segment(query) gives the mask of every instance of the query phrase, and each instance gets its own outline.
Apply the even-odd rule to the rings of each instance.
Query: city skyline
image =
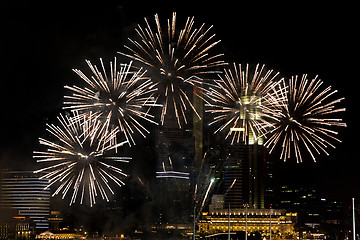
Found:
[[[70,69],[84,66],[83,62],[87,57],[95,61],[101,57],[111,60],[117,49],[122,49],[127,35],[124,30],[131,32],[130,28],[138,20],[146,16],[150,16],[158,12],[168,16],[172,12],[165,10],[163,6],[154,4],[149,10],[135,8],[132,4],[123,5],[115,3],[101,5],[103,11],[109,11],[108,17],[116,20],[107,25],[105,19],[92,20],[96,28],[87,24],[77,10],[82,7],[77,5],[69,9],[69,18],[52,18],[49,13],[54,10],[55,16],[60,16],[62,11],[68,9],[66,4],[60,5],[58,9],[43,11],[36,5],[29,5],[29,10],[18,8],[14,5],[5,3],[3,9],[10,9],[4,16],[4,29],[7,33],[2,46],[2,66],[8,70],[4,71],[4,89],[13,89],[2,96],[2,102],[7,103],[4,110],[7,114],[2,130],[6,134],[2,142],[2,158],[13,158],[11,162],[27,158],[23,164],[33,165],[30,153],[36,145],[36,139],[44,134],[45,123],[52,121],[63,106],[64,85],[73,83],[76,78]],[[352,44],[344,45],[348,40],[339,37],[328,40],[332,34],[332,24],[336,21],[351,28],[351,23],[330,18],[330,13],[322,12],[303,6],[293,13],[293,27],[289,28],[282,23],[283,18],[289,17],[290,13],[282,17],[278,11],[272,19],[268,28],[264,29],[263,34],[258,33],[252,37],[257,31],[257,25],[271,15],[267,14],[251,23],[245,21],[249,15],[245,15],[237,21],[233,10],[233,15],[224,16],[225,7],[221,8],[214,18],[206,17],[205,11],[213,12],[215,7],[207,6],[201,11],[195,7],[187,11],[184,6],[175,4],[172,8],[184,16],[194,16],[213,25],[218,37],[222,39],[221,44],[228,62],[236,61],[241,62],[265,63],[286,76],[305,73],[313,76],[317,74],[322,79],[339,90],[339,94],[345,97],[344,105],[347,109],[344,115],[349,127],[342,129],[339,135],[344,142],[337,144],[337,149],[330,151],[330,157],[323,157],[318,164],[311,164],[310,168],[320,165],[324,166],[324,176],[330,178],[337,174],[338,169],[342,170],[339,181],[346,177],[349,183],[354,181],[357,169],[351,166],[351,159],[356,159],[353,133],[359,129],[351,117],[355,112],[356,100],[351,82],[351,65],[347,67],[343,66],[347,60],[347,51],[340,50],[344,47],[350,48]],[[224,27],[231,23],[238,23],[251,35],[242,43],[231,37],[235,33],[232,29],[225,31]],[[270,34],[272,27],[277,29],[268,43],[261,44],[260,36]],[[31,18],[31,11],[49,19],[48,23]],[[29,107],[17,107],[12,99],[27,100]],[[327,41],[333,44],[331,48],[321,45]],[[303,18],[300,10],[308,11],[308,16]],[[95,11],[94,6],[83,6],[89,11]],[[19,37],[29,36],[28,40],[20,41]],[[87,45],[79,49],[75,50],[82,42]],[[344,25],[342,32],[347,33],[348,28]],[[21,60],[28,62],[21,67]],[[69,19],[76,20],[72,24]],[[34,61],[25,61],[30,58]],[[263,13],[268,13],[263,9]],[[22,45],[27,47],[22,49]],[[290,56],[289,48],[292,52]]]
[[[337,149],[329,149],[330,156],[320,156],[317,163],[313,163],[311,158],[303,159],[304,163],[296,164],[296,159],[291,159],[286,163],[280,163],[279,171],[283,180],[299,184],[314,184],[330,196],[349,202],[351,197],[360,198],[357,174],[360,168],[356,163],[356,136],[359,132],[359,128],[354,119],[357,100],[354,84],[355,74],[350,58],[355,46],[352,34],[354,24],[350,13],[344,18],[334,17],[334,13],[347,10],[345,6],[338,7],[334,5],[327,11],[306,5],[277,9],[282,6],[255,6],[249,3],[242,6],[244,10],[237,10],[225,5],[211,5],[191,6],[186,2],[172,5],[168,7],[157,3],[147,3],[141,7],[129,3],[122,4],[115,1],[98,5],[69,5],[62,3],[55,7],[48,6],[44,3],[31,4],[20,1],[16,3],[5,2],[0,5],[2,25],[5,33],[0,46],[0,54],[4,94],[0,97],[4,104],[5,123],[1,129],[3,135],[0,147],[0,167],[15,170],[35,170],[35,162],[32,158],[32,153],[38,145],[38,137],[46,136],[45,123],[53,123],[58,113],[63,112],[64,85],[73,85],[77,78],[71,69],[75,68],[84,69],[84,60],[98,61],[101,57],[110,62],[114,56],[121,57],[116,53],[122,50],[128,36],[132,37],[133,31],[137,23],[143,22],[143,17],[152,18],[156,12],[164,18],[170,17],[172,11],[177,11],[178,18],[192,16],[200,23],[205,22],[213,27],[217,37],[222,40],[220,45],[227,62],[265,64],[288,78],[296,74],[308,73],[311,78],[317,75],[328,84],[339,90],[339,95],[346,97],[343,106],[347,108],[343,119],[349,126],[340,130],[339,137],[343,142],[336,144]],[[146,173],[144,167],[150,167],[148,171],[152,171],[157,168],[144,160],[154,149],[145,149],[145,153],[141,153],[143,145],[149,147],[155,133],[151,131],[149,138],[140,140],[138,144],[122,151],[132,154],[131,173],[138,177],[145,175],[152,177],[155,173]],[[257,15],[250,10],[259,10]]]

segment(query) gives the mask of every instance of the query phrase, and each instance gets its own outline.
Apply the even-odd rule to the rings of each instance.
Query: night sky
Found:
[[[0,67],[1,95],[0,168],[27,169],[34,167],[35,162],[32,158],[32,151],[39,146],[37,138],[45,135],[45,123],[52,122],[61,111],[64,93],[64,85],[78,83],[78,78],[71,68],[87,69],[84,60],[89,59],[96,63],[101,56],[106,61],[112,60],[114,56],[121,57],[117,52],[123,50],[123,45],[128,43],[127,38],[134,36],[134,28],[137,23],[144,23],[143,17],[153,18],[154,13],[159,13],[161,19],[170,18],[172,11],[176,11],[178,20],[194,15],[196,25],[205,22],[207,26],[214,25],[212,32],[222,41],[217,50],[225,53],[225,60],[229,62],[248,63],[264,63],[268,67],[280,72],[286,78],[292,75],[308,73],[310,78],[316,75],[339,92],[337,96],[346,98],[342,105],[347,108],[344,118],[349,127],[340,130],[339,138],[343,140],[335,150],[330,150],[330,157],[320,157],[318,163],[312,163],[312,159],[305,159],[303,164],[283,164],[282,168],[287,170],[288,181],[311,183],[330,196],[348,201],[352,197],[360,198],[360,173],[358,136],[360,132],[356,119],[358,106],[358,44],[358,27],[355,23],[354,6],[336,5],[341,3],[333,1],[332,5],[304,5],[300,4],[280,5],[253,3],[235,3],[231,1],[179,1],[166,5],[151,1],[142,2],[132,1],[104,1],[87,3],[83,1],[68,1],[9,1],[0,1]]]

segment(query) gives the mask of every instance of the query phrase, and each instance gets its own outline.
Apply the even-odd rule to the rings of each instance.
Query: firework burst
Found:
[[[335,136],[339,133],[333,130],[334,127],[344,127],[347,125],[338,118],[334,118],[334,114],[345,111],[345,108],[337,108],[337,104],[341,102],[344,98],[333,98],[338,90],[332,90],[331,87],[324,87],[323,82],[316,77],[310,81],[305,73],[299,81],[298,76],[292,77],[288,82],[288,88],[286,102],[283,106],[280,114],[279,120],[276,124],[274,129],[269,133],[270,137],[264,145],[270,148],[271,153],[277,145],[281,145],[282,149],[280,158],[284,160],[288,159],[295,155],[298,163],[302,161],[301,149],[304,148],[308,151],[314,161],[316,162],[315,153],[319,154],[323,152],[328,155],[327,148],[330,146],[336,148],[331,142],[333,141],[342,142]]]
[[[132,136],[134,132],[139,132],[144,138],[149,132],[142,123],[143,120],[156,124],[153,116],[148,113],[150,108],[156,106],[153,95],[156,90],[155,86],[149,78],[144,77],[145,72],[140,69],[135,71],[132,67],[132,63],[126,64],[120,64],[118,69],[115,57],[114,63],[110,62],[110,74],[107,74],[102,60],[100,58],[101,66],[101,70],[98,69],[96,65],[92,65],[91,61],[86,61],[92,73],[91,77],[86,76],[82,71],[76,69],[72,70],[85,81],[88,86],[84,88],[76,86],[65,86],[65,88],[71,90],[73,94],[64,98],[69,100],[64,102],[65,106],[64,109],[69,109],[77,111],[83,114],[88,114],[92,112],[91,116],[102,121],[108,131],[119,125],[120,132],[124,135],[130,146],[135,143]]]
[[[210,113],[214,116],[210,124],[218,124],[221,126],[216,129],[215,133],[222,131],[228,131],[226,138],[232,136],[231,144],[242,141],[246,143],[256,142],[262,137],[266,135],[267,131],[273,127],[273,122],[277,120],[279,107],[283,105],[285,89],[283,86],[283,79],[278,79],[278,73],[274,74],[272,70],[264,71],[265,66],[256,65],[254,72],[251,73],[247,64],[244,70],[241,65],[236,66],[234,63],[233,69],[225,69],[224,75],[219,75],[219,80],[215,80],[215,86],[204,90],[206,112]]]
[[[53,194],[53,197],[61,192],[63,200],[69,192],[72,192],[70,205],[76,202],[78,197],[81,205],[87,198],[91,207],[96,203],[96,196],[101,195],[102,199],[109,201],[108,194],[115,194],[111,186],[115,184],[119,186],[125,185],[121,178],[127,176],[121,169],[116,166],[120,163],[127,163],[132,158],[126,157],[113,156],[107,155],[117,147],[122,146],[125,142],[114,144],[113,138],[119,130],[115,128],[111,131],[104,134],[105,131],[101,122],[90,116],[76,115],[72,117],[60,115],[58,118],[59,125],[47,124],[47,131],[53,140],[47,140],[39,137],[40,144],[48,148],[46,151],[34,151],[34,157],[40,165],[45,165],[40,169],[34,172],[38,173],[41,172],[45,174],[41,177],[49,180],[49,184],[46,189],[53,185],[59,185]]]
[[[146,26],[144,28],[139,25],[136,29],[139,41],[129,39],[132,46],[124,46],[130,53],[119,53],[141,64],[147,69],[152,78],[156,83],[159,89],[157,99],[163,104],[161,115],[161,124],[164,125],[165,117],[170,109],[174,113],[180,128],[181,128],[183,121],[186,125],[187,121],[185,113],[187,109],[191,109],[200,117],[190,100],[187,92],[192,92],[192,86],[202,83],[205,76],[212,73],[216,73],[215,67],[226,64],[219,58],[224,54],[211,55],[212,48],[217,45],[220,41],[214,41],[215,34],[210,35],[211,26],[207,28],[202,24],[199,28],[195,28],[194,17],[188,18],[183,29],[179,31],[176,27],[176,13],[173,13],[171,20],[167,19],[167,28],[163,28],[157,14],[155,16],[155,25],[154,29],[145,17]]]

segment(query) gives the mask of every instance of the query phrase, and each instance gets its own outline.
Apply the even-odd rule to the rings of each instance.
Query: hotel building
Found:
[[[38,178],[41,176],[30,171],[3,171],[0,176],[0,208],[12,212],[14,216],[6,216],[10,219],[14,217],[21,217],[34,223],[35,229],[38,233],[49,228],[49,224],[48,220],[50,204],[50,189],[45,189],[48,184],[48,180]]]

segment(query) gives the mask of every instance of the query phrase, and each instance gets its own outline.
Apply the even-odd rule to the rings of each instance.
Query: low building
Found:
[[[251,209],[242,208],[240,209],[230,209],[230,219],[229,216],[229,211],[225,209],[207,213],[203,213],[202,219],[199,222],[199,231],[201,235],[209,235],[228,231],[229,221],[230,223],[230,232],[243,232],[247,231],[248,235],[255,233],[260,233],[263,238],[270,238],[270,226],[273,239],[293,238],[297,235],[294,229],[294,226],[297,220],[297,213],[288,213],[283,209]]]
[[[41,233],[37,235],[36,235],[35,239],[62,239],[66,240],[73,239],[86,239],[86,236],[83,235],[79,233],[70,231],[66,232],[62,231],[63,232],[53,233],[49,231],[44,231],[46,232]]]
[[[10,217],[7,219],[3,219],[5,218],[0,219],[0,239],[31,239],[35,234],[34,222],[28,217]],[[1,211],[3,209],[0,209],[1,214],[5,213]]]
[[[224,209],[224,195],[222,194],[214,194],[211,199],[211,203],[209,205],[209,212],[214,212]]]
[[[55,232],[60,230],[60,225],[63,221],[63,217],[62,219],[60,211],[51,211],[49,216],[48,219],[50,226],[49,230]]]

